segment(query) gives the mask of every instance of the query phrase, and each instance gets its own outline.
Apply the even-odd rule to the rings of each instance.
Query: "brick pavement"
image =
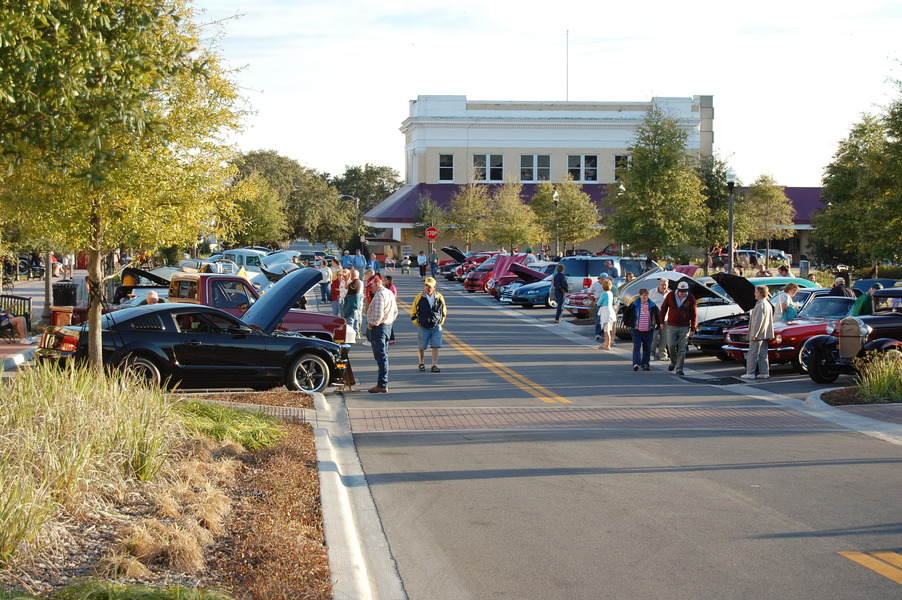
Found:
[[[837,431],[846,428],[784,407],[755,406],[708,407],[538,407],[482,408],[349,409],[351,429],[355,433],[390,431],[508,430],[614,429],[619,430],[771,430]]]

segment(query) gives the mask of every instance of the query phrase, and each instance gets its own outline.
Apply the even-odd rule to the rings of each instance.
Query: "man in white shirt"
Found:
[[[605,278],[603,273],[597,277],[596,281],[591,284],[587,291],[588,298],[587,301],[587,306],[589,307],[590,315],[594,318],[595,324],[595,340],[597,341],[601,340],[601,326],[598,317],[597,303],[603,291],[601,284]]]
[[[367,307],[367,337],[370,343],[378,369],[377,384],[368,390],[371,393],[387,393],[389,367],[388,344],[392,331],[393,324],[397,317],[398,310],[394,294],[383,286],[380,276],[374,276],[369,283],[372,298]]]

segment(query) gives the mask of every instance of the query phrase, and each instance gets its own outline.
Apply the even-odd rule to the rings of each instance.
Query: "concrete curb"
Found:
[[[347,411],[343,397],[339,394],[328,400],[321,394],[315,394],[316,415],[320,425],[314,429],[319,467],[324,526],[332,573],[333,597],[337,600],[392,599],[407,600],[407,595],[393,558],[353,440]]]
[[[821,400],[821,396],[826,393],[838,388],[829,388],[810,392],[803,403],[804,412],[811,414],[861,433],[895,444],[902,445],[902,424],[886,422],[859,415],[853,414],[825,403]]]
[[[23,365],[29,362],[33,359],[36,349],[36,347],[31,347],[19,353],[8,356],[4,358],[3,369],[4,372],[9,371],[16,371]]]

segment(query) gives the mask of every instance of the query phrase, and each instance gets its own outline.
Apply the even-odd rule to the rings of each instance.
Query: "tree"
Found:
[[[728,169],[726,162],[716,155],[706,155],[701,157],[695,171],[702,185],[702,193],[705,198],[705,203],[707,216],[704,235],[706,252],[709,256],[718,248],[726,248],[729,244],[729,194],[726,175]],[[734,191],[734,239],[749,239],[749,221],[742,209],[742,197]]]
[[[244,178],[237,180],[229,191],[229,198],[235,203],[237,212],[232,232],[230,236],[235,245],[255,245],[268,244],[284,240],[286,225],[285,214],[278,196],[261,174],[255,172]]]
[[[0,89],[3,103],[15,105],[0,126],[9,136],[0,141],[7,156],[15,156],[17,168],[4,184],[4,200],[36,236],[86,249],[88,258],[89,321],[89,357],[95,368],[101,369],[101,305],[103,298],[101,256],[124,240],[152,247],[192,242],[201,234],[218,228],[230,219],[232,208],[223,202],[224,187],[233,174],[228,165],[232,151],[222,138],[238,126],[237,89],[213,48],[203,48],[191,13],[181,1],[150,0],[142,3],[114,0],[102,2],[87,1],[27,3],[27,23],[13,23],[14,31],[28,34],[12,51],[7,38],[0,53]],[[37,75],[33,80],[15,62],[23,57]],[[9,24],[8,8],[1,10],[0,19]],[[47,102],[31,97],[36,94],[46,94]],[[46,59],[47,65],[31,64]],[[83,83],[63,81],[80,78]]]
[[[785,239],[795,235],[792,227],[794,223],[795,211],[791,201],[785,194],[782,186],[777,185],[771,175],[762,175],[745,191],[745,201],[743,205],[743,212],[748,220],[749,225],[748,234],[750,238],[746,241],[759,240],[765,240],[767,249],[765,264],[769,265],[769,258],[771,241],[775,239]]]
[[[446,229],[447,212],[432,200],[430,196],[427,194],[419,196],[414,213],[414,220],[412,231],[414,235],[421,238],[425,237],[426,229],[430,227],[434,227],[438,229],[440,233]]]
[[[386,166],[376,166],[368,163],[363,166],[346,166],[344,173],[336,177],[329,178],[330,185],[336,189],[339,194],[347,195],[357,198],[359,202],[359,210],[358,215],[362,223],[362,216],[377,205],[397,191],[403,184],[398,172],[390,167]],[[360,233],[370,234],[375,233],[368,228],[365,232],[359,232],[353,235],[352,247],[357,248]]]
[[[569,177],[556,186],[547,181],[539,184],[536,194],[530,199],[530,203],[544,232],[545,239],[562,242],[564,249],[569,243],[573,249],[577,243],[594,237],[598,232],[599,218],[597,208],[587,193]],[[555,190],[558,195],[557,202],[553,201]],[[555,252],[559,252],[559,248],[555,246]]]
[[[846,261],[858,266],[870,264],[876,272],[879,261],[896,257],[902,244],[902,236],[898,229],[902,224],[899,185],[902,181],[902,156],[897,141],[902,130],[902,110],[891,108],[884,117],[865,114],[860,122],[854,125],[847,138],[840,143],[832,162],[825,170],[822,195],[823,209],[816,211],[813,217],[814,230],[812,237],[817,258],[826,262]]]
[[[476,240],[485,239],[490,200],[487,187],[483,184],[471,183],[459,187],[450,200],[449,210],[447,214],[447,227],[453,229],[456,237],[463,240],[465,245],[465,251],[470,251],[472,243]]]
[[[518,183],[506,183],[495,188],[490,200],[490,211],[487,221],[486,234],[489,239],[501,246],[507,246],[510,251],[519,246],[533,243],[541,238],[542,231],[535,214],[531,207],[524,202],[521,196],[522,186]]]
[[[620,174],[623,186],[622,191],[618,185],[609,186],[606,202],[612,209],[611,215],[603,219],[615,239],[651,256],[684,254],[688,248],[702,240],[707,215],[702,187],[686,149],[687,134],[674,119],[666,115],[658,105],[652,105],[642,124],[637,127],[635,140],[629,149],[631,160],[630,167]]]

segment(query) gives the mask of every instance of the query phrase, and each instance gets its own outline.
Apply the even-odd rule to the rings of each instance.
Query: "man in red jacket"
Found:
[[[683,375],[683,367],[688,345],[689,336],[697,329],[698,319],[696,300],[693,295],[689,293],[689,287],[687,281],[682,281],[678,284],[676,292],[667,295],[660,310],[662,322],[666,322],[667,344],[670,358],[669,371],[674,371],[678,375]]]

